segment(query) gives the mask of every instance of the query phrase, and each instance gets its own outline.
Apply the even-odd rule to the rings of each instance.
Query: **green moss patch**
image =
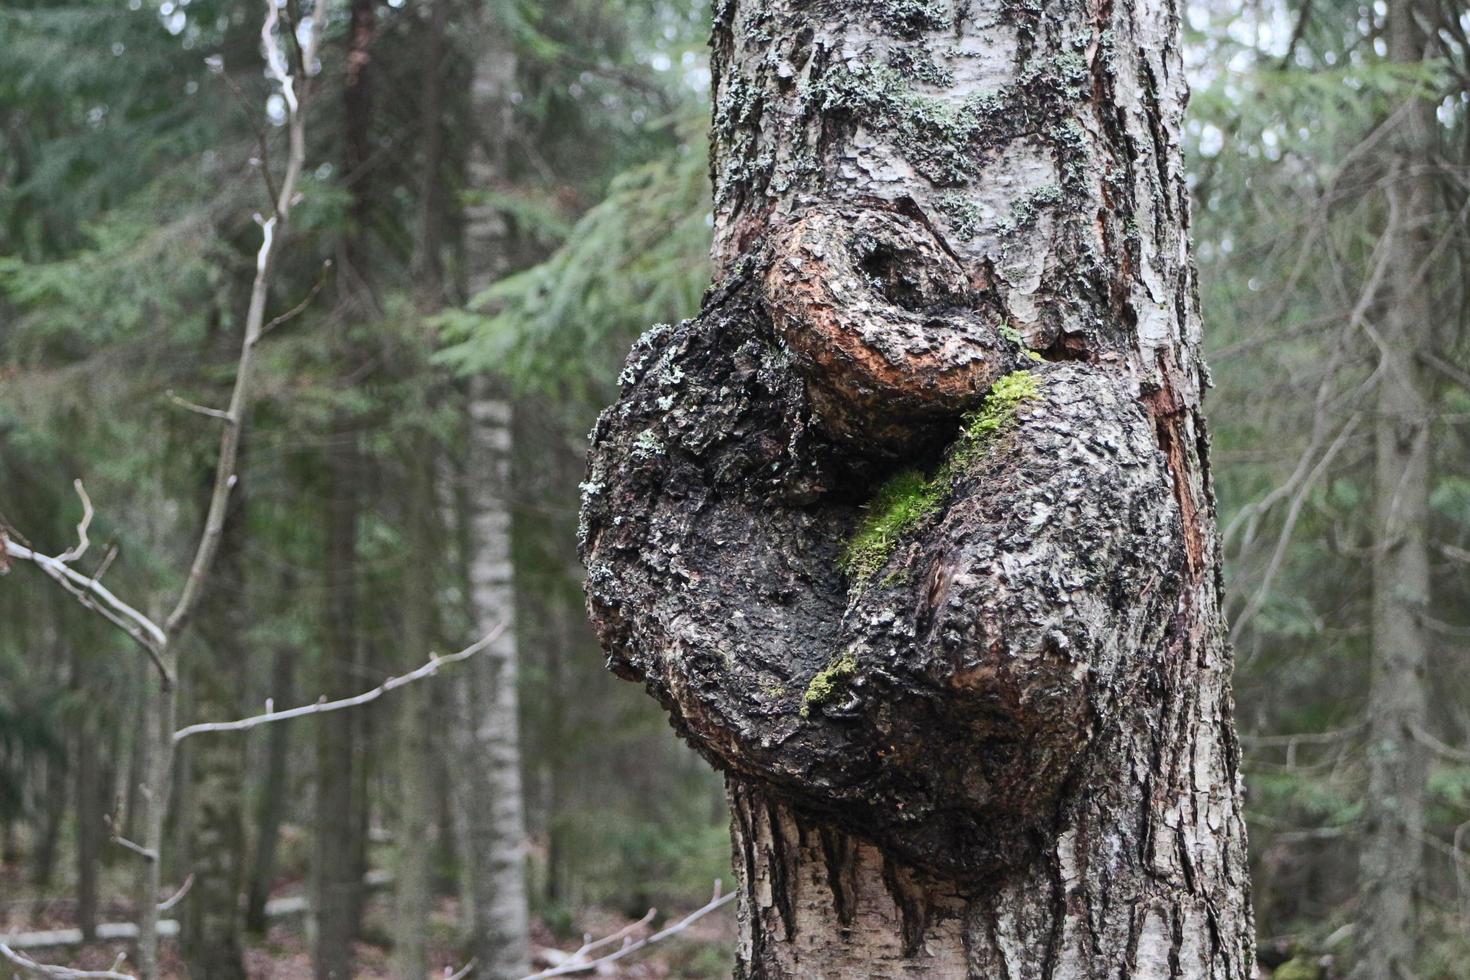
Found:
[[[964,417],[960,436],[943,469],[952,474],[962,470],[982,452],[995,436],[1008,427],[1015,419],[1020,406],[1025,402],[1036,398],[1041,391],[1038,378],[1025,370],[1008,373],[995,383],[985,401],[977,411]]]
[[[938,471],[931,478],[916,470],[903,471],[887,480],[864,509],[864,514],[841,557],[840,566],[852,583],[863,584],[887,563],[900,539],[937,511],[952,488],[955,478],[983,453],[996,436],[1013,422],[1021,404],[1038,396],[1041,385],[1035,376],[1025,371],[1015,371],[997,380],[980,409],[963,417],[960,434]]]
[[[803,717],[808,716],[811,709],[829,701],[845,683],[849,679],[857,674],[857,662],[850,651],[843,654],[826,668],[814,675],[805,692],[801,712]]]
[[[866,580],[885,564],[901,536],[915,527],[926,517],[938,510],[944,488],[915,469],[897,474],[886,482],[866,507],[864,516],[842,555],[841,568],[852,580]]]

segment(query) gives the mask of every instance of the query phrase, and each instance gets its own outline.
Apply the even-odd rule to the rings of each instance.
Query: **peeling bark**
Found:
[[[734,863],[742,888],[739,975],[749,977],[1250,977],[1252,944],[1238,770],[1201,397],[1205,383],[1179,138],[1185,94],[1175,3],[894,0],[839,3],[724,1],[715,10],[715,284],[698,319],[651,330],[630,354],[620,398],[595,427],[582,515],[589,609],[614,672],[647,685],[679,732],[729,777]]]

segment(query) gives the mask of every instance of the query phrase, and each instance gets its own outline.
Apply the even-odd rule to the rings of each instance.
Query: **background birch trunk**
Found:
[[[495,980],[529,973],[529,915],[525,876],[525,829],[521,779],[514,588],[511,557],[510,457],[512,425],[511,402],[485,378],[471,380],[467,396],[468,442],[466,448],[464,533],[470,607],[477,631],[484,634],[499,623],[509,624],[500,637],[468,665],[457,688],[460,737],[456,753],[460,843],[466,861],[471,941],[477,974]],[[495,3],[482,10],[478,24],[480,43],[473,70],[471,97],[479,135],[470,149],[467,178],[471,189],[489,193],[504,177],[504,142],[510,131],[516,60]],[[493,204],[475,204],[465,210],[464,249],[467,293],[473,297],[508,268],[506,249],[510,234],[503,216]]]

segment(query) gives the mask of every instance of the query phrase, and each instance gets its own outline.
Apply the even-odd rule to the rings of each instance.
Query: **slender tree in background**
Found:
[[[498,640],[470,668],[458,692],[458,790],[470,909],[470,948],[483,976],[496,980],[524,975],[529,964],[529,917],[525,879],[525,834],[519,737],[517,635],[514,626],[515,599],[511,550],[510,465],[512,405],[489,378],[481,377],[469,381],[463,534],[471,612],[479,629],[508,624]],[[467,176],[469,189],[487,197],[505,177],[506,146],[512,130],[511,102],[516,80],[516,61],[501,3],[488,3],[480,13],[470,94],[476,135],[470,149]],[[493,204],[481,203],[466,209],[464,256],[469,294],[480,292],[508,268],[506,219]]]
[[[435,692],[425,689],[406,691],[399,708],[397,739],[399,792],[397,800],[394,945],[395,972],[402,977],[422,977],[428,972],[428,916],[434,902],[433,861],[436,843],[432,834],[437,800],[432,759],[440,747],[433,738]],[[429,8],[421,62],[420,118],[424,121],[422,176],[419,192],[412,262],[417,288],[417,305],[427,316],[445,304],[442,257],[444,212],[440,187],[444,176],[444,89],[449,0],[434,0]],[[402,522],[407,555],[414,571],[402,596],[402,646],[407,652],[432,648],[438,591],[439,540],[434,523],[440,510],[435,481],[441,450],[431,438],[415,439],[402,464],[405,470]]]
[[[193,975],[228,980],[245,980],[240,895],[245,838],[243,806],[245,742],[236,736],[196,741],[190,754],[191,774],[196,783],[191,805],[179,815],[190,841],[188,871],[194,878],[189,901],[182,909],[183,927],[181,936],[185,958]],[[221,539],[215,571],[216,583],[201,602],[197,628],[198,650],[190,664],[191,720],[229,719],[241,714],[241,692],[250,660],[248,609],[242,600],[247,584],[245,487],[237,486]]]
[[[717,5],[714,41],[715,287],[699,319],[650,332],[630,354],[622,397],[595,429],[584,506],[589,605],[615,672],[645,682],[685,736],[727,773],[740,900],[740,977],[856,975],[1081,978],[1115,976],[1250,977],[1253,953],[1240,788],[1201,397],[1200,337],[1180,143],[1185,95],[1177,5],[1166,0],[1034,6],[1001,3],[820,5],[730,1]]]
[[[250,858],[250,868],[245,887],[244,928],[253,935],[264,935],[267,929],[266,908],[275,878],[280,829],[291,801],[288,765],[291,740],[289,726],[270,726],[263,736],[265,743],[263,773],[257,792],[254,814],[254,838]],[[269,678],[270,695],[284,704],[295,703],[296,652],[280,646],[273,650]]]
[[[1420,362],[1420,351],[1434,349],[1435,305],[1428,277],[1434,261],[1434,233],[1440,205],[1433,169],[1437,139],[1434,102],[1418,91],[1392,113],[1384,143],[1389,160],[1384,177],[1388,221],[1380,245],[1384,255],[1375,422],[1372,660],[1368,707],[1368,778],[1360,891],[1362,901],[1360,955],[1355,976],[1368,980],[1415,977],[1417,892],[1422,879],[1428,756],[1417,735],[1426,730],[1430,638],[1421,620],[1430,608],[1429,506],[1432,483],[1430,468],[1430,383]],[[1414,67],[1434,56],[1433,17],[1419,0],[1391,0],[1386,26],[1390,59]]]
[[[288,702],[292,665],[303,697],[360,691],[369,674],[396,666],[403,635],[422,629],[398,602],[424,583],[415,573],[437,558],[408,557],[399,438],[434,456],[446,451],[403,413],[402,389],[432,387],[421,330],[410,349],[392,347],[410,304],[427,315],[443,297],[417,297],[441,256],[456,281],[466,134],[480,129],[497,172],[477,179],[469,209],[493,220],[491,262],[474,273],[476,290],[554,245],[616,172],[678,144],[658,118],[698,67],[659,76],[649,52],[684,50],[666,31],[702,17],[659,0],[560,0],[548,5],[493,3],[491,46],[512,49],[500,109],[471,124],[468,63],[480,53],[463,4],[376,6],[371,31],[346,3],[328,25],[326,65],[348,58],[372,79],[373,100],[353,99],[336,68],[321,83],[334,97],[312,101],[325,166],[302,174],[303,208],[286,248],[341,258],[340,246],[364,245],[325,282],[328,296],[368,286],[384,302],[367,311],[316,297],[319,263],[296,260],[273,271],[267,317],[313,299],[270,330],[255,362],[260,400],[248,592],[223,591],[280,668],[233,691],[250,704]],[[183,444],[220,418],[184,414],[167,390],[213,406],[206,378],[229,370],[207,338],[240,325],[229,313],[255,268],[257,239],[249,218],[261,170],[278,179],[290,127],[275,127],[282,96],[255,66],[260,8],[200,0],[169,13],[94,0],[43,1],[0,11],[0,43],[12,68],[0,82],[0,318],[6,394],[0,413],[6,514],[41,540],[65,541],[75,520],[74,501],[55,492],[80,474],[99,499],[99,542],[118,532],[122,557],[106,571],[109,587],[151,609],[183,578],[165,557],[185,545],[196,481],[179,479]],[[210,774],[234,737],[268,740],[250,759],[258,804],[248,899],[251,928],[259,933],[273,888],[294,885],[305,864],[339,866],[342,886],[359,894],[367,772],[374,818],[391,818],[396,843],[374,855],[413,864],[416,836],[399,832],[414,776],[391,747],[417,725],[353,725],[352,814],[314,808],[312,724],[247,736],[210,735],[156,767],[165,727],[133,740],[120,719],[149,715],[92,670],[110,651],[84,638],[73,608],[39,609],[23,587],[0,643],[5,694],[40,705],[48,682],[64,688],[67,664],[29,665],[37,636],[78,649],[96,706],[97,767],[106,782],[124,754],[143,780],[173,770],[167,877],[173,883],[203,857],[211,880],[174,908],[194,957],[205,955],[194,924],[227,925],[233,905],[221,877],[234,854],[205,850],[194,824],[230,813]],[[536,824],[560,828],[564,914],[634,894],[681,905],[718,870],[722,849],[710,836],[709,773],[669,768],[657,715],[628,691],[568,715],[572,743],[557,749],[567,789],[531,815]],[[498,528],[503,561],[526,562],[569,623],[532,622],[568,648],[553,681],[531,666],[540,712],[552,698],[592,697],[600,676],[577,605],[572,543],[576,476],[561,461],[578,459],[589,406],[556,400],[555,421],[537,432],[561,457],[532,516],[546,552],[512,557]],[[76,752],[58,752],[50,798],[41,799],[48,767],[34,758],[21,764],[26,794],[16,836],[24,852],[45,824],[55,829],[69,896],[78,825]],[[191,698],[209,684],[217,650],[204,650],[186,669],[181,722],[205,717]],[[419,125],[434,101],[427,42],[444,45],[443,127]],[[29,459],[75,442],[76,455],[21,494],[14,474],[40,475]],[[124,836],[146,843],[153,824],[144,793],[127,793]],[[340,862],[318,860],[316,825],[357,835]],[[423,938],[424,904],[404,894],[394,933]],[[166,446],[136,438],[176,412],[190,436]],[[282,43],[303,32],[295,5],[282,5]],[[136,859],[99,836],[89,845],[125,868]],[[100,911],[116,906],[116,877],[98,874]],[[525,848],[488,871],[520,877]],[[205,589],[198,637],[214,628],[215,610]],[[693,308],[683,278],[666,317]],[[66,372],[85,372],[88,385],[49,385]],[[707,237],[701,214],[668,213]],[[337,467],[341,448],[357,450],[359,467]],[[334,509],[344,483],[356,494],[346,512]],[[82,810],[107,810],[106,786]],[[82,574],[106,564],[94,546]],[[312,904],[328,916],[334,904],[317,893]],[[539,466],[535,441],[517,454]],[[17,722],[5,715],[0,737],[12,738]],[[503,567],[493,583],[510,602]],[[521,398],[504,385],[493,400]],[[440,585],[463,590],[469,575]]]
[[[259,39],[266,50],[269,74],[280,87],[288,137],[287,162],[279,183],[271,183],[270,217],[259,218],[261,237],[228,405],[224,410],[193,408],[222,424],[207,511],[188,568],[166,617],[157,623],[97,584],[97,572],[87,579],[69,565],[88,550],[87,529],[94,513],[78,481],[77,488],[85,509],[76,547],[54,557],[0,534],[6,558],[31,562],[72,596],[133,640],[147,655],[154,669],[136,737],[149,741],[142,770],[131,775],[144,783],[138,795],[141,806],[142,842],[122,841],[140,860],[135,889],[139,971],[146,980],[155,980],[160,971],[159,927],[166,823],[175,776],[179,670],[181,663],[178,641],[198,610],[217,559],[238,474],[239,450],[253,402],[257,347],[267,327],[266,308],[277,244],[296,202],[305,155],[305,129],[301,110],[309,85],[305,77],[292,77],[292,63],[282,49],[281,34],[288,35],[297,67],[314,66],[326,4],[321,0],[312,8],[312,24],[303,30],[282,27],[280,8],[268,3]]]
[[[316,980],[345,980],[353,974],[353,944],[360,932],[367,812],[361,789],[368,760],[363,750],[362,719],[351,712],[328,715],[318,720],[313,917],[316,924],[312,958]],[[376,210],[372,129],[375,101],[377,18],[374,0],[353,0],[349,7],[342,101],[344,133],[342,166],[350,178],[347,216],[339,247],[337,311],[333,322],[335,357],[343,378],[359,370],[370,357],[360,345],[359,335],[378,313],[369,243]],[[320,686],[328,697],[348,696],[359,686],[364,668],[359,541],[366,499],[367,464],[360,446],[363,426],[352,405],[344,404],[334,410],[325,465],[324,559],[328,609],[322,643],[324,660]]]
[[[76,838],[78,924],[84,939],[95,939],[98,922],[98,891],[103,830],[103,796],[100,777],[97,719],[85,714],[76,728],[73,752],[75,787]],[[75,648],[71,656],[72,683],[77,694],[84,696],[85,687],[83,657]]]
[[[1264,965],[1325,972],[1356,968],[1359,976],[1458,976],[1468,952],[1463,840],[1467,728],[1464,561],[1470,526],[1461,416],[1470,394],[1465,364],[1467,260],[1466,106],[1470,106],[1470,19],[1462,5],[1434,3],[1376,5],[1285,2],[1250,13],[1220,5],[1218,20],[1190,16],[1202,39],[1192,61],[1205,82],[1195,100],[1191,147],[1198,208],[1195,227],[1212,326],[1223,503],[1232,631],[1242,655],[1237,677],[1251,798],[1253,878]]]

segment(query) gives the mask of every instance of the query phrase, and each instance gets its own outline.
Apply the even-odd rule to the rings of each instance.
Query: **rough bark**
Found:
[[[244,846],[243,798],[244,792],[245,744],[241,738],[227,735],[199,738],[190,747],[191,801],[178,815],[188,839],[189,861],[181,872],[195,875],[188,902],[181,910],[183,954],[192,976],[223,980],[245,980],[245,971],[239,898]],[[196,628],[197,642],[193,656],[189,658],[192,704],[195,719],[214,720],[236,717],[241,713],[241,690],[245,681],[248,652],[249,609],[240,599],[246,592],[246,500],[243,486],[235,488],[214,566],[216,585],[201,598]]]
[[[1381,332],[1381,379],[1377,393],[1371,666],[1369,700],[1368,786],[1365,801],[1365,840],[1360,862],[1361,928],[1360,959],[1354,975],[1362,980],[1412,978],[1416,941],[1416,898],[1422,875],[1428,759],[1413,733],[1424,729],[1427,721],[1426,660],[1430,641],[1420,617],[1430,602],[1430,569],[1427,539],[1430,488],[1430,408],[1426,394],[1428,386],[1415,356],[1437,320],[1424,278],[1432,259],[1434,218],[1438,209],[1432,177],[1426,175],[1435,150],[1434,102],[1417,98],[1395,114],[1387,185],[1389,220]],[[1416,21],[1415,0],[1397,0],[1389,6],[1389,57],[1408,65],[1425,60],[1432,42]]]
[[[614,672],[644,682],[684,737],[728,774],[735,869],[741,885],[741,977],[1250,977],[1252,945],[1241,799],[1201,398],[1205,382],[1179,138],[1185,94],[1177,5],[1169,0],[1032,3],[874,0],[847,4],[726,0],[715,8],[715,284],[698,319],[650,331],[631,352],[620,399],[595,426],[582,514],[589,608]]]

